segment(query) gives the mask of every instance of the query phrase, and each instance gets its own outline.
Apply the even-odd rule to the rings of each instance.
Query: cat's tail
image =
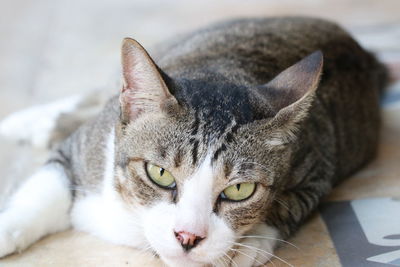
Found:
[[[94,117],[102,108],[109,97],[110,93],[105,90],[95,90],[88,93],[74,96],[59,100],[48,104],[35,106],[13,113],[9,115],[0,121],[0,134],[8,139],[23,143],[28,143],[36,147],[49,148],[63,140],[75,131],[84,123]]]

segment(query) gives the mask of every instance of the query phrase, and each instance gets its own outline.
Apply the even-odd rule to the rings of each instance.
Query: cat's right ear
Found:
[[[174,98],[168,89],[156,65],[143,47],[136,41],[129,38],[125,38],[122,45],[122,53],[123,87],[120,95],[121,113],[121,119],[124,124],[134,120],[146,112],[161,112],[161,105],[168,99]]]

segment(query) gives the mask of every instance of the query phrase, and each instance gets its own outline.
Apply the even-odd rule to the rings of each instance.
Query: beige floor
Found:
[[[254,16],[286,15],[290,14],[311,15],[336,20],[350,30],[363,45],[376,52],[388,63],[399,57],[400,47],[400,0],[344,0],[270,1],[260,0],[238,1],[223,0],[189,1],[178,0],[162,1],[147,1],[117,0],[113,1],[77,0],[54,1],[50,0],[2,0],[0,6],[0,119],[9,113],[30,105],[43,103],[62,97],[101,87],[114,86],[119,66],[119,47],[122,38],[126,36],[134,37],[148,47],[161,40],[223,18]],[[0,260],[0,266],[157,266],[156,262],[131,249],[113,246],[88,235],[72,232],[66,232],[46,238],[25,253]],[[380,157],[368,167],[343,184],[329,197],[333,200],[348,199],[356,197],[387,196],[399,196],[396,159],[400,158],[400,145],[392,145],[400,135],[399,108],[385,111],[386,121]],[[319,215],[315,215],[291,241],[300,249],[286,246],[276,254],[296,266],[339,266],[335,251]],[[28,145],[17,145],[0,138],[0,208],[9,191],[46,157],[43,151],[32,150]],[[373,181],[378,177],[386,182],[366,185],[366,181]],[[278,260],[274,260],[275,266],[286,265]]]

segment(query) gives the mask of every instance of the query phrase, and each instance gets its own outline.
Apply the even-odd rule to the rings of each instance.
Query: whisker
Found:
[[[245,253],[238,249],[229,248],[231,249],[229,250],[235,251],[251,259],[256,261],[258,264],[263,265],[263,263],[262,263],[255,258],[256,257],[251,257],[251,256]]]
[[[224,266],[229,267],[229,260],[225,258],[225,254],[224,256],[218,259],[222,262],[222,266],[224,267],[226,267]]]
[[[222,265],[223,267],[228,266],[230,265],[228,264],[227,263],[225,257],[225,255],[217,259],[217,263],[223,264]]]
[[[226,256],[230,261],[230,262],[234,263],[236,267],[239,267],[237,263],[235,262],[233,258],[229,256],[226,252],[223,252],[224,256]]]
[[[224,266],[227,265],[225,266],[229,267],[229,259],[224,258],[227,256],[225,255],[222,257],[221,258],[222,262],[223,260]]]
[[[256,250],[256,252],[258,255],[260,251],[261,252],[267,253],[268,256],[264,255],[260,253],[261,255],[261,256],[265,257],[267,261],[272,263],[273,267],[274,266],[276,265],[272,262],[271,257],[271,255],[266,251],[259,248],[253,247],[255,246],[246,245],[241,243],[233,242],[233,244],[240,246],[247,247],[247,248]]]
[[[299,247],[288,241],[281,239],[265,236],[250,235],[246,235],[244,236],[239,236],[239,238],[255,238],[266,239],[278,241],[282,242],[291,246],[299,250],[302,250]]]
[[[283,206],[291,215],[295,217],[295,215],[290,209],[284,201],[278,198],[274,198],[273,201],[275,201],[279,204]]]
[[[294,266],[281,258],[275,255],[274,254],[264,250],[251,246],[249,247],[251,247],[255,249],[255,250],[259,250],[269,255],[271,255],[271,256],[276,258],[289,266],[294,267]],[[239,244],[246,247],[248,245],[244,245],[240,243],[234,242],[231,243],[236,243],[238,246]]]
[[[212,265],[212,267],[219,267],[220,263],[221,265],[220,259],[217,259],[211,263]]]

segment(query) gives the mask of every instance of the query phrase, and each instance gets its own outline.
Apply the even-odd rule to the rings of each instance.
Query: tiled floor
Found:
[[[366,47],[378,53],[380,57],[388,63],[400,62],[400,1],[396,0],[312,0],[300,1],[278,0],[256,0],[242,1],[220,0],[192,1],[174,0],[166,1],[158,0],[142,1],[122,0],[109,1],[101,0],[66,0],[62,1],[42,0],[2,0],[0,6],[0,119],[9,113],[30,105],[47,102],[65,96],[96,88],[113,87],[118,79],[119,59],[119,48],[122,38],[126,36],[134,37],[147,47],[151,47],[155,43],[175,35],[224,18],[256,16],[287,15],[291,14],[317,16],[337,21],[346,27]],[[44,154],[25,145],[18,146],[0,138],[0,208],[6,192],[45,158]],[[317,219],[310,224],[319,224]],[[334,266],[335,264],[325,264],[325,266]],[[318,229],[315,233],[318,240]],[[302,236],[302,230],[298,238]]]

